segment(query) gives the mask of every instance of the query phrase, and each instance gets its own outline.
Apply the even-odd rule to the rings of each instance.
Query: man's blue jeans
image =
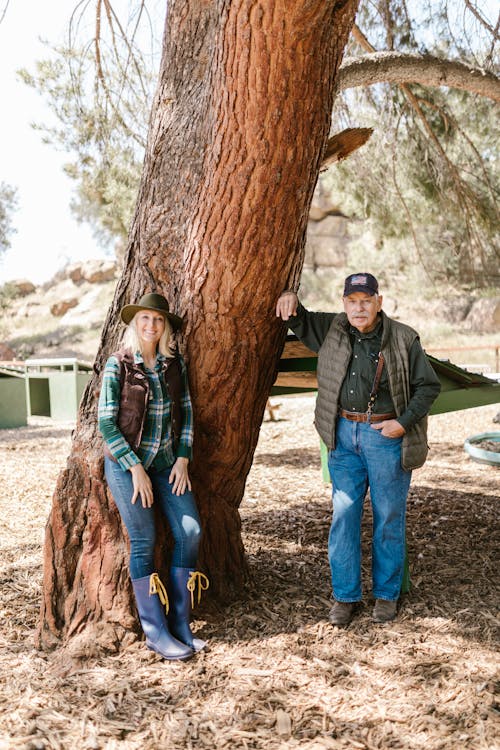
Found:
[[[361,578],[361,522],[365,495],[369,486],[373,516],[372,567],[373,594],[376,599],[397,600],[400,592],[404,568],[406,501],[412,473],[401,468],[401,448],[402,438],[387,438],[368,424],[355,422],[339,417],[337,421],[335,449],[329,453],[328,464],[332,482],[333,514],[328,547],[334,598],[339,601],[354,602],[362,599]]]
[[[130,541],[130,575],[133,580],[155,573],[154,558],[154,549],[156,536],[154,507],[143,508],[140,497],[132,505],[133,485],[131,471],[125,471],[114,461],[105,456],[105,476],[115,502],[127,529]],[[168,480],[172,467],[158,472],[152,470],[148,471],[153,487],[154,503],[158,504],[163,514],[168,520],[174,539],[172,565],[178,567],[194,567],[196,563],[201,532],[200,520],[193,494],[189,491],[179,496],[173,494],[171,484]]]

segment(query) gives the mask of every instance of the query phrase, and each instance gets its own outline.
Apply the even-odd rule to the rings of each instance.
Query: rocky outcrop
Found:
[[[83,326],[89,329],[97,326],[101,326],[104,320],[107,308],[99,300],[101,293],[101,287],[92,287],[78,300],[78,304],[74,308],[67,311],[61,319],[61,324],[65,326]]]
[[[20,279],[9,282],[10,286],[14,287],[15,291],[15,296],[19,296],[23,297],[28,295],[32,293],[36,290],[36,286],[33,283],[26,279]]]
[[[83,272],[83,268],[81,264],[73,264],[67,267],[67,278],[71,279],[75,284],[79,284],[84,281]]]
[[[76,307],[78,304],[78,299],[74,297],[73,298],[62,300],[55,303],[50,307],[50,311],[53,316],[58,317],[62,317],[66,312],[72,308]]]
[[[117,263],[113,260],[95,259],[89,261],[73,263],[65,266],[64,268],[57,272],[53,279],[44,285],[44,289],[49,289],[62,281],[69,280],[78,286],[86,282],[93,284],[105,283],[115,279],[117,274]]]
[[[320,220],[310,220],[308,224],[307,239],[305,253],[304,267],[313,269],[335,267],[341,268],[345,266],[347,255],[347,247],[349,242],[348,229],[348,220],[342,215],[325,212]]]
[[[10,347],[4,343],[0,343],[0,361],[11,361],[15,359],[16,355],[14,351]]]
[[[113,280],[116,275],[116,263],[113,261],[90,261],[83,266],[83,279],[92,284],[104,283]]]
[[[305,250],[304,268],[316,272],[321,269],[344,268],[346,264],[348,247],[350,241],[349,232],[349,225],[350,219],[342,211],[339,206],[333,203],[329,192],[325,192],[321,179],[316,186],[312,203],[310,207]]]
[[[500,297],[496,297],[479,299],[472,306],[465,320],[465,324],[468,329],[473,331],[494,333],[500,331]]]
[[[85,262],[72,264],[66,267],[65,272],[65,277],[71,279],[75,285],[79,285],[85,281],[91,284],[98,284],[107,282],[112,280],[116,277],[117,265],[115,261],[101,260],[92,260]]]

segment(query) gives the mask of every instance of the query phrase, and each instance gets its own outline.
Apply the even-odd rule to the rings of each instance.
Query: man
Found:
[[[361,599],[361,519],[365,494],[369,486],[373,514],[372,577],[374,601],[373,619],[377,622],[389,621],[395,618],[404,568],[406,502],[412,470],[424,464],[427,453],[427,415],[440,390],[440,383],[421,346],[418,335],[413,329],[386,316],[382,309],[382,300],[376,278],[368,273],[356,273],[346,277],[343,296],[344,313],[311,312],[302,307],[294,291],[284,291],[277,302],[276,312],[306,346],[318,353],[318,395],[315,414],[315,425],[329,452],[329,469],[332,482],[333,516],[328,545],[334,600],[330,615],[331,624],[342,626],[349,624]]]

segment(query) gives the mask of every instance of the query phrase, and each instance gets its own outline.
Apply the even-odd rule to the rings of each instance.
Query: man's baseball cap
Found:
[[[372,275],[368,273],[356,273],[348,276],[345,281],[343,296],[345,297],[356,292],[363,292],[372,296],[378,293],[378,283],[376,278]]]

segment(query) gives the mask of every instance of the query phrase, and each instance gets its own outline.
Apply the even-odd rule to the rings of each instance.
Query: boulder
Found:
[[[113,280],[116,274],[116,264],[114,261],[98,260],[89,261],[82,267],[82,273],[84,280],[92,284],[99,283],[104,283]]]
[[[461,294],[460,296],[446,300],[443,304],[440,303],[439,308],[444,314],[444,316],[448,322],[458,323],[464,321],[471,310],[472,306],[474,303],[474,298],[469,295]]]
[[[343,242],[341,237],[324,236],[318,235],[316,236],[308,237],[305,250],[305,259],[304,264],[305,268],[341,268],[345,267],[347,258],[347,242]]]
[[[0,361],[11,361],[16,359],[16,354],[7,344],[0,342]]]
[[[325,214],[324,218],[320,221],[314,220],[308,222],[307,233],[308,237],[319,235],[333,237],[345,237],[347,234],[349,224],[349,220],[342,215],[336,214]]]
[[[72,308],[76,307],[78,304],[78,298],[71,298],[69,299],[62,300],[51,305],[50,310],[51,314],[56,317],[62,317],[66,312]]]
[[[15,288],[16,296],[26,296],[32,293],[36,290],[36,286],[28,280],[24,279],[18,279],[8,283]]]
[[[76,326],[85,327],[89,329],[103,324],[106,313],[106,307],[99,303],[99,298],[101,294],[101,288],[97,287],[91,287],[80,299],[76,307],[66,312],[61,320],[61,325],[68,326]]]
[[[500,296],[495,297],[479,299],[472,306],[465,320],[465,324],[468,329],[476,332],[493,333],[500,331]]]
[[[81,263],[72,264],[67,267],[65,272],[66,274],[66,278],[68,278],[76,284],[80,284],[84,279],[83,267]]]
[[[308,225],[304,267],[313,269],[335,267],[340,268],[345,266],[347,258],[347,247],[349,240],[347,229],[348,223],[344,216],[325,211],[322,220],[309,221]]]

